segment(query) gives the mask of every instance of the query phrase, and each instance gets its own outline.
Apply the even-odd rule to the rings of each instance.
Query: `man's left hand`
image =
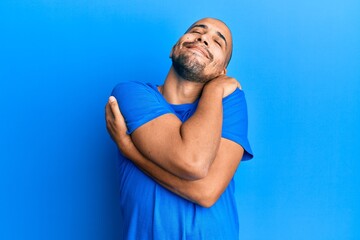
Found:
[[[109,100],[105,107],[105,114],[106,124],[107,130],[113,140],[117,145],[122,153],[126,156],[127,154],[127,149],[129,149],[129,146],[134,144],[133,143],[131,137],[127,133],[127,127],[123,116],[120,111],[119,106],[115,97],[111,96],[110,96]]]

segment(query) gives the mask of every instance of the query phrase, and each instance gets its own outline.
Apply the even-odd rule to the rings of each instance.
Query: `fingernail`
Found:
[[[110,96],[109,98],[109,102],[114,102],[115,101],[115,97],[114,96]]]

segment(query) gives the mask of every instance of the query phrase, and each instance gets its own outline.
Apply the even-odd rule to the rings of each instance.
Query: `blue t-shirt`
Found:
[[[238,239],[239,233],[237,210],[234,196],[235,184],[233,179],[215,204],[209,208],[205,208],[182,198],[161,186],[140,170],[129,160],[119,153],[118,166],[118,172],[120,192],[120,204],[123,223],[122,227],[123,239],[156,240],[189,239],[198,240],[219,240]],[[158,90],[156,85],[139,82],[124,82],[117,85],[111,94],[116,97],[128,128],[129,134],[144,124],[164,114],[170,113],[174,114],[184,123],[196,110],[198,101],[188,104],[174,105],[167,102]],[[247,136],[248,121],[247,116],[247,110],[244,92],[238,89],[223,99],[223,116],[222,137],[233,141],[241,145],[244,149],[243,160],[249,160],[253,157]]]

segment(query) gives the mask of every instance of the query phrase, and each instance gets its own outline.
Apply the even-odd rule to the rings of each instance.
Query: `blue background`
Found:
[[[227,73],[240,80],[247,97],[249,112],[249,136],[255,155],[252,161],[242,163],[236,176],[241,240],[285,239],[350,240],[360,239],[360,162],[360,96],[360,2],[355,0],[273,1],[248,0],[236,1],[129,1],[97,0],[89,1],[51,0],[17,1],[1,0],[0,5],[0,104],[1,108],[0,133],[0,239],[118,239],[120,220],[118,214],[115,164],[116,148],[106,133],[104,121],[104,106],[113,87],[118,81],[137,80],[159,83],[163,81],[170,66],[169,53],[172,46],[191,23],[205,16],[217,17],[228,23],[234,34],[234,54]]]

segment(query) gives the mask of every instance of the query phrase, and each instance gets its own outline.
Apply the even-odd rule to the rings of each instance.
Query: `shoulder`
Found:
[[[252,158],[252,151],[247,137],[248,133],[248,119],[247,106],[245,98],[245,94],[241,89],[237,89],[231,94],[223,99],[223,126],[222,137],[226,138],[239,144],[243,147],[245,151],[243,156],[243,160],[247,160]]]
[[[121,82],[114,86],[116,87],[113,88],[113,92],[120,92],[127,91],[125,92],[132,91],[141,91],[147,89],[153,89],[153,85],[149,83],[145,83],[137,81],[124,81],[126,82]]]
[[[226,128],[232,126],[236,126],[236,128],[241,127],[239,126],[246,128],[243,130],[247,129],[248,116],[247,113],[247,106],[244,93],[241,89],[237,89],[231,94],[223,99],[223,127]]]
[[[116,85],[113,89],[111,95],[115,97],[118,101],[125,99],[128,101],[132,99],[138,101],[144,101],[154,99],[152,100],[158,101],[160,97],[160,95],[158,91],[157,90],[157,86],[154,85],[150,83],[146,83],[135,81],[129,81],[125,82],[121,82]]]
[[[245,99],[245,95],[244,91],[238,88],[234,91],[234,92],[230,94],[226,97],[223,100],[224,103],[228,103],[227,102],[244,100]]]
[[[173,111],[169,105],[164,99],[157,89],[157,86],[153,84],[133,81],[126,82],[122,82],[116,85],[113,90],[111,94],[113,96],[117,99],[119,107],[127,125],[129,134],[139,127],[148,122],[158,117],[167,113],[173,113]]]
[[[246,102],[245,95],[244,91],[240,89],[236,89],[235,91],[228,96],[223,99],[223,105],[224,111],[232,111],[230,112],[237,111],[241,111],[246,113],[247,111],[247,106]]]
[[[116,85],[113,90],[111,94],[113,96],[117,99],[120,109],[123,111],[146,108],[150,110],[151,106],[156,107],[160,105],[165,105],[164,101],[161,101],[161,96],[159,92],[158,93],[157,88],[154,84],[132,81],[126,82],[121,82]]]

